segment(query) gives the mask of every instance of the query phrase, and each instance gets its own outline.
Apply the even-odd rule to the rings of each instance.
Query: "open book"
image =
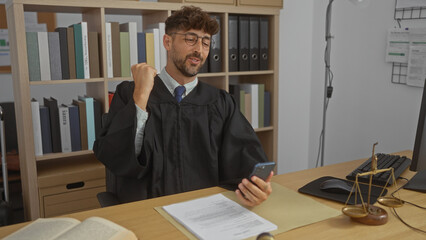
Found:
[[[136,235],[131,231],[106,219],[98,217],[91,217],[81,222],[79,220],[72,218],[40,218],[26,226],[6,237],[4,240],[40,240],[52,240],[56,239],[79,240],[133,240],[137,240]]]

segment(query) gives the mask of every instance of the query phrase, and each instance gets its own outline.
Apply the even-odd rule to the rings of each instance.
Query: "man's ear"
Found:
[[[163,39],[163,43],[164,47],[168,52],[171,48],[172,42],[172,37],[166,34],[164,34]]]

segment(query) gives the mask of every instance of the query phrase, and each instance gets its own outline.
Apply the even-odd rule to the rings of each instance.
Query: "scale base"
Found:
[[[375,206],[369,206],[368,215],[364,217],[356,218],[357,217],[352,217],[352,220],[359,222],[366,225],[382,225],[388,222],[388,215],[386,211],[382,208]]]

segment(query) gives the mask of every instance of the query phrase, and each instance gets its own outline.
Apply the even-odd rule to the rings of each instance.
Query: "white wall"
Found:
[[[340,0],[333,3],[331,32],[333,36],[331,51],[331,67],[334,74],[334,92],[329,105],[327,117],[325,148],[325,165],[371,156],[372,143],[379,141],[376,151],[388,153],[413,148],[422,89],[391,83],[391,64],[384,62],[387,29],[398,25],[393,18],[395,1],[385,0],[372,0],[367,8],[359,9],[347,1]],[[281,15],[280,25],[281,30],[280,85],[280,92],[298,91],[288,96],[280,96],[279,114],[279,173],[299,170],[305,166],[314,167],[317,158],[319,139],[322,123],[323,92],[324,84],[325,12],[328,1],[308,1],[286,0]],[[426,26],[426,20],[402,21],[402,26]],[[297,136],[301,136],[309,142],[305,145],[293,140]],[[308,42],[300,38],[312,36],[312,46],[303,45]],[[308,48],[312,49],[311,55],[303,52]],[[301,100],[295,97],[308,98],[309,104],[305,104],[306,99]],[[300,73],[297,84],[292,80]],[[306,24],[307,19],[312,19],[312,25]],[[300,54],[305,58],[305,62],[300,62]],[[299,117],[309,117],[308,123]],[[309,76],[305,71],[310,71],[310,80],[304,79]],[[311,4],[314,10],[312,16],[308,16],[311,12]],[[308,128],[309,136],[305,137]],[[304,28],[305,34],[299,29]],[[283,49],[290,50],[285,53]]]

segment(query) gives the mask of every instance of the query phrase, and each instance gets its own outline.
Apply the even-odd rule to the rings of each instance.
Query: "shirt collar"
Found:
[[[163,82],[171,94],[174,96],[174,89],[178,86],[180,85],[177,81],[172,78],[167,72],[165,68],[163,68],[159,75],[160,78]],[[186,89],[186,90],[182,97],[184,97],[186,96],[197,86],[198,82],[198,78],[197,76],[194,80],[184,85]]]

